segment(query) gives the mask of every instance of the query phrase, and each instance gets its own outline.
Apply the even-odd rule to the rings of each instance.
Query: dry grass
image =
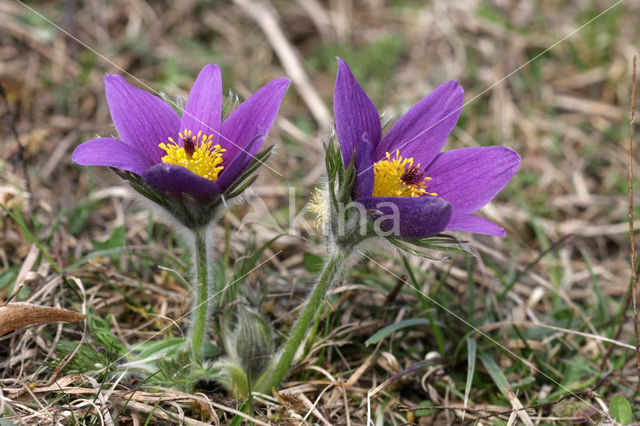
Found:
[[[573,33],[616,2],[610,1],[561,2],[459,1],[314,1],[230,2],[50,1],[32,7],[86,45],[68,37],[19,3],[9,0],[0,3],[0,117],[0,202],[12,213],[0,212],[0,301],[15,300],[88,313],[87,323],[40,325],[10,333],[0,339],[0,415],[17,424],[103,424],[230,423],[235,416],[257,423],[366,424],[368,415],[379,424],[520,423],[608,422],[610,399],[617,394],[627,397],[640,419],[631,310],[623,312],[630,282],[626,181],[626,146],[631,56],[637,52],[640,4],[627,0]],[[294,80],[270,137],[279,151],[253,189],[260,198],[230,210],[221,226],[220,250],[233,261],[243,256],[253,228],[260,244],[278,233],[271,225],[288,226],[289,183],[295,186],[295,204],[301,210],[323,173],[321,140],[329,131],[336,54],[345,58],[380,110],[393,120],[442,81],[456,79],[465,87],[467,103],[447,148],[503,143],[521,153],[523,166],[511,185],[482,213],[508,229],[507,239],[468,236],[478,257],[441,262],[410,261],[412,277],[398,257],[382,250],[359,262],[329,296],[330,308],[311,348],[276,395],[255,395],[251,404],[230,398],[214,383],[199,383],[192,394],[148,384],[141,376],[100,373],[122,353],[144,340],[181,335],[186,328],[190,294],[179,278],[188,275],[188,260],[166,224],[138,207],[110,170],[75,166],[69,158],[75,145],[96,135],[113,135],[102,83],[103,74],[124,70],[162,93],[186,95],[198,70],[207,62],[222,65],[225,88],[232,88],[243,98],[273,77],[287,75]],[[305,257],[323,254],[319,237],[309,228],[277,240],[262,256],[270,260],[241,283],[252,294],[266,293],[261,308],[279,331],[291,325],[312,276],[305,267]],[[430,325],[403,329],[369,347],[362,343],[384,326],[410,318],[422,318]],[[115,337],[114,348],[102,347],[105,329]],[[505,375],[508,387],[501,387],[494,366]],[[466,384],[470,358],[474,375],[471,387]],[[80,341],[98,353],[74,349]],[[81,369],[96,359],[106,364]],[[432,412],[415,410],[433,404]]]

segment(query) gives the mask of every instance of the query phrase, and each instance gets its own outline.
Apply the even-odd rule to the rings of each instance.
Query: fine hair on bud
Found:
[[[274,354],[274,344],[271,327],[266,319],[256,310],[244,304],[237,304],[232,315],[227,315],[224,322],[232,322],[225,327],[224,341],[228,356],[245,370],[247,377],[251,380],[255,379],[264,369]]]

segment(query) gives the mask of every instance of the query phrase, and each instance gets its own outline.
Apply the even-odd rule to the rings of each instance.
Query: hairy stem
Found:
[[[335,280],[343,272],[344,264],[350,253],[350,250],[343,250],[337,249],[331,255],[324,267],[322,273],[319,277],[297,321],[291,330],[290,335],[280,353],[262,374],[255,387],[256,391],[265,393],[278,386],[289,372],[295,355],[305,337],[310,326],[318,313],[320,305],[324,299],[326,293]]]
[[[213,276],[210,272],[210,264],[211,258],[210,247],[207,243],[207,233],[205,228],[201,228],[193,230],[194,242],[193,252],[195,264],[193,280],[195,292],[194,297],[193,314],[192,323],[189,335],[193,359],[197,363],[202,362],[202,349],[207,331],[209,322],[209,316],[210,312],[209,289],[212,285]]]

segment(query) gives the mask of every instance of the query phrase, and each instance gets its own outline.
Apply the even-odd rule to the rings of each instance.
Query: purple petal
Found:
[[[444,230],[451,216],[452,210],[451,205],[439,197],[424,196],[415,198],[407,197],[364,197],[356,200],[366,208],[380,211],[387,218],[378,220],[380,228],[385,232],[390,232],[394,235],[404,237],[419,238],[438,233]]]
[[[506,233],[503,228],[483,218],[464,213],[455,213],[455,210],[449,222],[446,227],[447,230],[458,231],[462,231],[496,236],[501,237],[505,237]]]
[[[266,137],[266,135],[261,135],[254,138],[254,140],[250,142],[246,149],[242,151],[229,163],[223,163],[224,167],[216,183],[219,185],[221,192],[224,192],[245,170],[253,157],[250,153],[253,149],[254,145],[261,145]]]
[[[175,137],[179,130],[180,117],[169,105],[159,98],[128,83],[120,75],[106,75],[105,80],[105,87],[107,99],[113,122],[119,135],[123,142],[135,148],[154,164],[160,162],[162,157],[165,153],[158,145],[163,142],[167,142],[168,137]]]
[[[97,138],[99,139],[90,140],[83,143],[75,149],[72,155],[72,160],[77,163],[83,165],[107,166],[130,171],[139,175],[152,165],[148,158],[142,154],[136,149],[119,140],[111,138]]]
[[[185,194],[190,195],[204,203],[212,201],[219,196],[220,190],[217,183],[197,175],[186,168],[181,166],[170,164],[161,163],[153,166],[144,172],[142,176],[146,183],[163,192],[179,197]]]
[[[473,147],[447,151],[438,155],[425,171],[432,179],[426,188],[449,202],[457,213],[471,213],[479,209],[496,196],[506,185],[519,168],[520,158],[517,153],[503,146],[491,146],[489,147]]]
[[[335,85],[333,106],[337,135],[346,168],[350,162],[353,154],[359,147],[365,134],[369,137],[370,141],[375,147],[381,139],[381,127],[379,115],[374,105],[352,74],[350,68],[342,59],[338,58],[338,71]]]
[[[180,132],[186,128],[190,130],[196,136],[200,130],[205,135],[213,135],[213,145],[218,144],[222,106],[222,81],[219,67],[215,65],[206,65],[200,72],[193,85],[183,112],[180,124]]]
[[[225,162],[230,162],[242,151],[246,149],[251,156],[255,155],[261,147],[263,139],[259,143],[253,144],[250,150],[245,148],[259,135],[267,135],[276,117],[280,104],[289,84],[289,80],[285,78],[278,78],[265,85],[246,100],[223,122],[221,131],[222,135],[219,144],[228,150],[222,155]]]
[[[357,152],[355,153],[356,157],[355,163],[356,177],[354,191],[354,198],[369,197],[372,195],[374,183],[374,170],[372,166],[374,153],[374,147],[367,137],[365,137]]]
[[[385,157],[386,152],[392,153],[399,150],[402,157],[412,157],[423,166],[427,166],[441,150],[459,118],[464,99],[464,92],[461,86],[455,81],[450,81],[439,86],[405,113],[393,126],[382,141],[377,147],[375,157],[377,161]]]

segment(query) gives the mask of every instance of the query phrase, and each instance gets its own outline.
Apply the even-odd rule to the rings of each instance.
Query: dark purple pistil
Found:
[[[196,148],[195,143],[195,139],[192,137],[187,137],[183,138],[183,148],[188,157],[191,158],[194,153]]]
[[[419,170],[418,168],[414,167],[410,167],[402,174],[401,178],[402,182],[408,185],[418,185],[423,182],[425,178],[424,173]]]

